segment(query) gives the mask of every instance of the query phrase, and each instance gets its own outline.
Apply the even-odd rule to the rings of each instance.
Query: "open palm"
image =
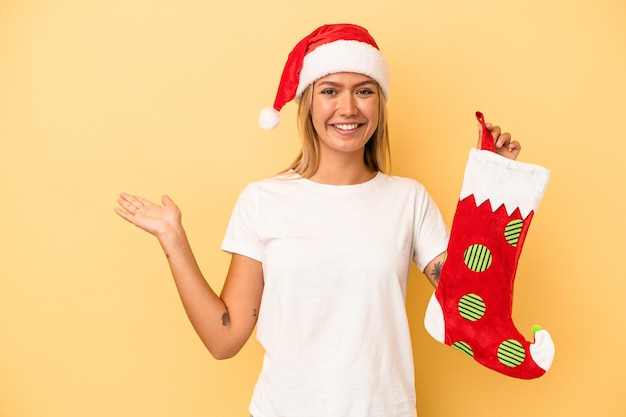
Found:
[[[116,213],[126,220],[140,228],[158,237],[170,229],[179,227],[181,222],[181,212],[174,202],[167,196],[163,196],[161,201],[163,205],[158,205],[140,197],[124,193],[122,193],[117,200],[120,206],[114,209]]]

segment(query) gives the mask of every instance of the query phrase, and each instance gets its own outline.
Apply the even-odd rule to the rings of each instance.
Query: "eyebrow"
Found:
[[[339,82],[329,81],[322,81],[317,85],[320,86],[325,86],[323,85],[332,86],[342,86],[343,84]],[[363,81],[355,84],[354,87],[361,87],[365,85],[376,85],[376,82],[372,80],[365,80]]]

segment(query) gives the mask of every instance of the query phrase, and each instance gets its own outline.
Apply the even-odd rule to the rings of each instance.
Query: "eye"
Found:
[[[327,95],[333,95],[337,94],[337,92],[336,90],[331,88],[326,88],[328,89],[323,89],[320,93],[320,94]]]
[[[374,94],[374,91],[372,89],[366,88],[361,88],[363,89],[359,89],[357,92],[358,95],[369,95]]]

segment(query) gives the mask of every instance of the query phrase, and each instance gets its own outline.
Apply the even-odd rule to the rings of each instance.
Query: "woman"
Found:
[[[448,232],[438,209],[422,185],[413,180],[385,174],[389,154],[385,103],[389,87],[389,70],[373,38],[362,26],[324,25],[299,42],[288,57],[273,108],[262,112],[260,125],[270,129],[279,122],[278,113],[289,100],[299,101],[299,126],[303,142],[302,151],[290,169],[277,176],[250,184],[242,193],[234,209],[222,247],[232,258],[223,289],[219,297],[206,283],[196,263],[180,219],[180,210],[168,196],[162,197],[162,207],[137,196],[121,194],[117,214],[157,237],[166,255],[187,314],[206,347],[217,358],[230,358],[242,348],[258,322],[257,336],[265,350],[264,364],[249,409],[255,417],[298,416],[353,417],[387,417],[416,416],[412,351],[405,306],[406,284],[412,260],[435,286],[445,257]],[[497,127],[492,128],[498,154],[515,159],[521,147]]]

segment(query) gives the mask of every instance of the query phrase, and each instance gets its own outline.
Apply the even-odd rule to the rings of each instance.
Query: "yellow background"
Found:
[[[195,416],[244,417],[263,352],[253,338],[233,360],[218,362],[210,357],[187,321],[156,239],[119,219],[112,211],[119,191],[133,192],[156,201],[166,192],[181,206],[187,230],[204,273],[215,288],[220,289],[229,258],[218,249],[235,199],[247,182],[274,174],[292,160],[297,150],[294,103],[284,108],[282,125],[268,133],[257,128],[258,110],[272,103],[286,55],[299,39],[324,22],[354,22],[366,26],[377,40],[392,68],[390,110],[394,174],[416,178],[429,188],[450,225],[467,155],[477,136],[473,112],[479,110],[523,143],[522,161],[540,164],[552,170],[550,184],[526,241],[515,283],[514,322],[528,338],[535,322],[552,332],[557,351],[553,368],[539,380],[522,381],[505,377],[432,340],[423,328],[422,319],[431,290],[419,272],[413,271],[408,300],[414,343],[419,417],[625,416],[626,280],[624,270],[626,147],[626,4],[622,0],[570,1],[435,0],[293,1],[106,0],[5,0],[0,2],[0,411],[2,417]]]

